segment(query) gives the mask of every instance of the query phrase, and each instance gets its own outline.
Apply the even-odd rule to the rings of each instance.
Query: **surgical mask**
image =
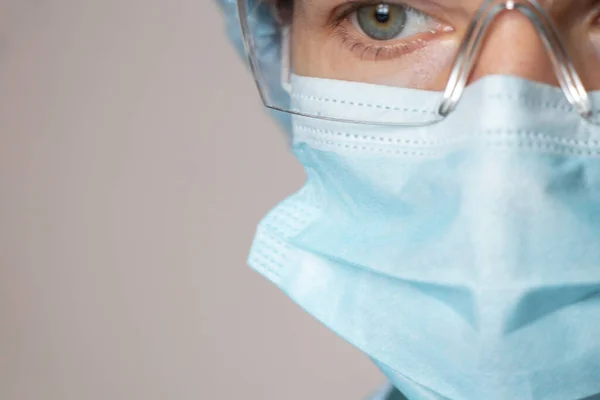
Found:
[[[294,116],[293,152],[307,171],[305,187],[275,208],[260,224],[248,263],[275,283],[310,314],[372,358],[395,386],[410,400],[450,399],[455,400],[574,400],[600,394],[600,132],[600,128],[579,118],[558,88],[512,77],[489,76],[468,87],[456,111],[439,124],[426,127],[399,127],[352,124]],[[292,95],[298,110],[310,111],[312,107],[335,107],[340,115],[357,115],[352,100],[359,96],[374,118],[380,109],[372,105],[394,105],[410,118],[430,111],[435,93],[294,76]]]

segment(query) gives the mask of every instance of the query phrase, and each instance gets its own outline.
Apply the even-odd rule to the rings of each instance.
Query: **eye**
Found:
[[[395,38],[402,33],[405,27],[407,16],[407,12],[404,6],[398,5],[380,4],[378,5],[364,6],[356,11],[356,22],[360,30],[369,37],[376,40],[390,40]]]
[[[385,41],[413,35],[434,30],[439,27],[438,23],[426,14],[410,7],[406,5],[396,4],[381,3],[374,5],[368,5],[362,6],[355,10],[351,16],[351,20],[355,28],[364,35],[374,40]]]

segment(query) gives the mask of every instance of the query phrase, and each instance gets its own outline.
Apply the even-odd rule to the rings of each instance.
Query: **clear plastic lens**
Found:
[[[534,1],[521,0],[509,1],[482,0],[479,7],[473,7],[473,2],[423,0],[347,2],[343,0],[283,0],[238,0],[238,10],[252,67],[264,102],[270,108],[322,118],[348,120],[367,123],[422,124],[436,122],[452,111],[468,84],[486,46],[504,46],[493,49],[499,56],[506,53],[514,57],[536,57],[537,68],[516,72],[526,78],[562,87],[574,108],[583,116],[592,109],[586,92],[600,89],[600,32],[590,9],[578,8],[579,24],[560,24],[577,27],[571,32],[558,32],[552,17],[553,10],[544,9]],[[310,77],[354,84],[354,92],[368,93],[374,85],[387,87],[388,101],[380,106],[382,113],[354,113],[349,116],[333,107],[298,108],[294,96],[294,85],[304,85]],[[416,119],[402,113],[411,102],[411,91],[405,89],[416,89],[439,93],[438,101]],[[514,24],[510,30],[500,28],[490,33],[505,13],[519,13],[520,23],[525,22],[526,36],[515,35]],[[336,100],[321,96],[323,100],[334,104]],[[527,64],[520,60],[515,60],[514,64]],[[500,69],[494,73],[506,73]]]

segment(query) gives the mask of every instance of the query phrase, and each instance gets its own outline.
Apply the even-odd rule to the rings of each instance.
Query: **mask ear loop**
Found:
[[[281,28],[281,39],[280,52],[281,50],[280,61],[281,68],[280,72],[281,80],[281,85],[284,90],[289,94],[291,94],[291,56],[290,33],[290,25],[283,25]]]

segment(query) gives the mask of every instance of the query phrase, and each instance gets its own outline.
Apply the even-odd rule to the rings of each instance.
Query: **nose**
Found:
[[[494,74],[518,76],[533,81],[559,86],[558,81],[549,56],[537,30],[527,16],[516,10],[504,10],[491,23],[482,44],[481,52],[473,67],[469,82],[473,82],[485,76]]]

